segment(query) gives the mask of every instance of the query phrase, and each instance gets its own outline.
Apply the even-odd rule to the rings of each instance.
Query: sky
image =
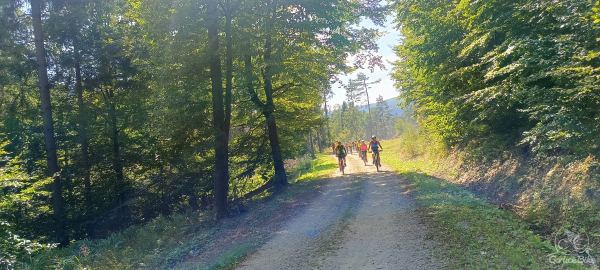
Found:
[[[369,20],[365,20],[361,25],[366,27],[379,29],[383,34],[378,41],[379,49],[379,53],[382,57],[386,68],[385,70],[375,69],[373,73],[368,69],[360,69],[350,74],[343,74],[339,76],[341,81],[347,83],[350,78],[355,78],[357,73],[364,72],[370,79],[370,81],[375,81],[381,79],[380,83],[371,86],[369,96],[372,104],[374,103],[376,98],[380,95],[385,99],[393,98],[398,96],[398,92],[394,86],[394,83],[390,75],[392,71],[392,64],[397,58],[393,49],[400,41],[400,35],[396,29],[394,29],[394,25],[392,17],[389,17],[384,27],[375,27]],[[330,101],[331,105],[340,104],[345,100],[345,91],[340,83],[332,84],[333,97]]]

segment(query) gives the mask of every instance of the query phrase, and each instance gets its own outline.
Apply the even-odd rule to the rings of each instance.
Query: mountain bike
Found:
[[[378,152],[374,152],[373,155],[373,164],[375,165],[378,172],[380,171],[381,164],[380,157],[380,152],[384,150],[379,150]]]
[[[342,174],[345,174],[345,170],[344,170],[346,166],[345,161],[343,157],[338,157],[338,163],[339,169]]]
[[[365,166],[366,166],[368,162],[367,157],[367,152],[365,151],[360,151],[361,158],[363,161]]]

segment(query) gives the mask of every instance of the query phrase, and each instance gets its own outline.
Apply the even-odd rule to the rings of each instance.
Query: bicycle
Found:
[[[345,174],[345,168],[346,166],[345,161],[343,157],[338,157],[338,163],[339,169],[342,174]]]
[[[378,173],[380,170],[381,165],[380,156],[380,152],[384,150],[380,150],[376,152],[373,152],[373,163],[376,167]]]
[[[366,151],[360,151],[360,156],[363,161],[365,166],[366,166],[368,162],[367,157]]]

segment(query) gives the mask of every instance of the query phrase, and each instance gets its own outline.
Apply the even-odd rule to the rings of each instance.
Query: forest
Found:
[[[432,189],[440,178],[449,180],[439,185],[443,196],[453,196],[469,189],[491,202],[479,203],[473,209],[491,213],[489,218],[506,218],[504,208],[513,211],[517,230],[538,245],[557,232],[570,230],[598,237],[600,230],[600,0],[227,0],[0,0],[0,268],[12,269],[15,263],[50,250],[59,251],[78,241],[109,239],[113,234],[184,213],[209,213],[216,223],[243,213],[243,200],[266,190],[284,193],[290,182],[292,165],[330,149],[332,141],[351,141],[369,138],[396,139],[397,153],[384,152],[399,167],[412,165],[409,159],[430,158],[402,176]],[[379,82],[359,70],[384,69],[390,63],[401,109],[392,107],[374,90]],[[380,27],[391,18],[401,37],[393,46],[398,60],[387,64],[379,53]],[[331,104],[333,84],[342,84],[346,96],[341,104]],[[433,164],[446,162],[453,171],[445,179]],[[322,156],[309,162],[325,162]],[[464,195],[470,203],[476,195]],[[366,20],[376,27],[364,26]]]
[[[413,147],[412,153],[443,153],[432,158],[438,164],[451,168],[453,175],[447,178],[504,209],[509,209],[523,219],[533,231],[552,239],[568,231],[594,239],[587,257],[599,254],[600,218],[600,95],[600,2],[583,0],[542,1],[537,0],[519,1],[491,0],[485,1],[401,0],[394,6],[397,23],[404,40],[395,48],[399,59],[392,74],[400,91],[400,100],[413,108],[420,132],[411,139],[429,147]],[[432,150],[432,142],[439,142],[441,150]]]
[[[573,158],[598,157],[600,153],[600,48],[598,40],[600,36],[600,5],[598,1],[569,0],[561,1],[505,1],[501,0],[479,1],[432,1],[405,0],[396,2],[396,15],[404,40],[396,49],[400,59],[395,66],[394,76],[404,102],[414,106],[422,127],[440,136],[447,145],[468,148],[518,149],[536,156],[568,156]]]
[[[345,93],[345,99],[341,104],[333,106],[332,111],[325,111],[327,119],[325,130],[330,133],[327,136],[343,142],[348,142],[367,139],[375,135],[380,139],[391,139],[398,135],[401,130],[398,126],[399,121],[403,123],[406,119],[411,117],[410,113],[399,110],[399,108],[393,108],[390,104],[390,100],[386,100],[380,95],[373,99],[372,95],[375,89],[371,85],[377,84],[377,81],[371,81],[367,75],[363,73],[358,73],[355,77],[351,77],[347,82],[343,82],[343,86]],[[329,108],[325,102],[324,109]]]
[[[338,74],[361,67],[380,66],[375,39],[377,30],[357,26],[365,17],[377,24],[383,23],[386,9],[382,1],[300,1],[296,0],[242,1],[87,0],[83,1],[57,0],[1,0],[0,7],[0,248],[6,261],[56,244],[63,245],[77,239],[102,237],[133,224],[142,223],[157,216],[195,209],[214,208],[216,218],[227,217],[232,210],[229,205],[248,192],[263,186],[284,187],[287,183],[285,160],[305,155],[307,136],[318,139],[314,146],[326,144],[324,104],[331,80]],[[350,55],[357,60],[349,64],[345,61]]]

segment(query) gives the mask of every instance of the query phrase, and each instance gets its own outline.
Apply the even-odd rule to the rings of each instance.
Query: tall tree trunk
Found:
[[[367,79],[362,80],[365,91],[365,92],[367,99],[367,105],[368,110],[369,120],[367,127],[369,133],[368,136],[372,136],[373,134],[373,121],[371,113],[370,100],[369,96],[368,87],[366,80]]]
[[[321,153],[323,152],[324,142],[327,141],[323,134],[323,123],[321,123],[321,126],[316,131],[316,136],[317,138],[316,143],[319,153]]]
[[[90,172],[91,168],[89,158],[89,141],[87,131],[88,126],[87,119],[87,108],[83,96],[83,91],[81,69],[81,60],[80,49],[78,41],[75,41],[74,52],[75,50],[75,88],[77,97],[78,111],[78,132],[80,144],[81,158],[80,162],[83,173],[83,180],[84,190],[83,195],[86,212],[90,211],[92,207],[91,196],[91,185]]]
[[[266,121],[267,134],[268,136],[271,148],[271,155],[274,163],[275,175],[273,181],[274,185],[278,187],[285,187],[288,183],[279,142],[276,122],[273,113],[274,106],[272,94],[272,86],[270,70],[270,66],[268,63],[263,71],[265,86],[264,85],[265,95],[267,99],[266,103],[263,103],[254,89],[253,80],[253,68],[251,56],[247,53],[244,57],[246,83],[246,87],[251,99],[255,105],[261,109]],[[265,51],[265,60],[270,58],[270,49]],[[270,40],[269,38],[266,47],[264,48],[270,48]]]
[[[45,145],[47,157],[48,174],[53,177],[52,192],[53,213],[55,224],[55,232],[57,241],[63,245],[68,244],[68,239],[65,227],[65,218],[62,191],[62,186],[58,161],[52,114],[51,101],[47,71],[46,52],[44,45],[44,35],[41,16],[42,0],[31,0],[32,21],[33,25],[38,77],[38,84],[40,92],[41,107],[43,119],[43,127]]]
[[[221,63],[219,51],[219,21],[217,5],[217,1],[207,1],[207,14],[208,12],[207,24],[209,44],[208,45],[210,56],[210,70],[212,86],[213,122],[214,136],[215,161],[214,182],[214,193],[216,216],[217,220],[228,216],[228,200],[227,200],[229,180],[228,165],[228,135],[226,131],[226,127],[223,102],[223,92]]]
[[[264,59],[265,65],[263,72],[264,87],[264,91],[266,99],[266,105],[263,111],[263,113],[266,119],[267,131],[271,149],[271,153],[274,164],[275,174],[274,179],[275,185],[282,187],[288,184],[287,176],[285,170],[284,163],[279,140],[276,121],[274,114],[274,110],[273,91],[271,70],[272,40],[270,33],[267,33],[265,45]]]
[[[344,120],[344,114],[345,110],[342,108],[340,111],[340,125],[342,130],[343,130],[345,126],[344,123],[345,123]]]
[[[316,158],[314,146],[314,142],[312,132],[312,130],[309,130],[308,135],[308,145],[310,157],[314,159],[315,158]]]
[[[224,105],[225,115],[222,139],[224,144],[221,147],[225,148],[224,153],[224,163],[225,165],[223,179],[225,191],[225,199],[227,202],[227,197],[230,177],[229,170],[229,146],[232,112],[232,102],[233,80],[233,41],[232,18],[232,9],[233,7],[231,1],[227,1],[226,12],[226,22],[225,26],[226,42],[226,71],[225,80],[226,80]],[[227,204],[226,209],[227,210],[229,206]]]
[[[118,118],[114,98],[114,91],[111,89],[107,89],[107,98],[109,118],[110,133],[112,144],[112,163],[118,189],[117,200],[119,211],[119,218],[123,219],[127,218],[127,209],[124,205],[127,197],[128,186],[124,178],[123,165],[121,153],[121,146],[119,138]]]
[[[329,114],[328,101],[327,97],[329,92],[329,88],[323,96],[324,105],[324,109],[325,119],[323,128],[326,130],[322,133],[325,133],[322,135],[325,135],[324,144],[323,146],[327,147],[332,143],[331,141],[332,135],[331,137],[331,132],[329,120]]]
[[[232,4],[229,0],[226,9],[226,23],[225,27],[226,39],[226,78],[225,101],[225,129],[228,139],[231,125],[232,103],[233,74],[233,42],[232,19]]]

